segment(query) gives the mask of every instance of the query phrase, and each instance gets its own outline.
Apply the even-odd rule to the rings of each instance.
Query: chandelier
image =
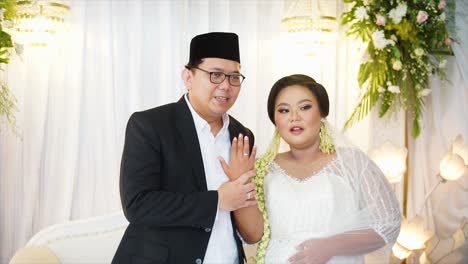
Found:
[[[22,44],[32,46],[46,46],[47,44],[63,23],[65,16],[70,10],[69,6],[59,1],[41,0],[32,0],[30,1],[19,1],[16,3],[17,9],[16,13],[15,28],[13,33],[15,36],[15,41]]]
[[[336,32],[337,28],[337,20],[335,17],[327,16],[314,17],[308,16],[296,16],[292,17],[283,18],[282,23],[287,29],[288,33],[303,32],[319,32],[327,34],[328,33],[332,33]]]
[[[290,39],[297,43],[314,43],[322,44],[331,39],[336,38],[336,33],[338,29],[336,0],[285,0],[285,15],[281,22],[282,27],[288,34]]]

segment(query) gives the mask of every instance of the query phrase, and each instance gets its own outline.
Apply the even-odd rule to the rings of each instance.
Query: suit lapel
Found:
[[[236,138],[239,135],[240,131],[235,122],[232,122],[233,118],[229,116],[230,120],[228,128],[230,138],[230,142],[232,142],[235,136]]]
[[[185,147],[184,151],[191,163],[192,168],[194,172],[197,182],[201,190],[207,190],[207,186],[203,163],[202,155],[201,154],[200,145],[195,126],[190,110],[183,96],[176,104],[176,125],[178,132],[181,136]]]
[[[229,124],[228,128],[230,135],[230,142],[232,142],[234,137],[238,136],[240,132],[241,133],[245,136],[246,135],[250,137],[253,135],[249,134],[246,133],[249,133],[243,125],[242,125],[234,118],[230,116],[229,117]],[[249,138],[250,151],[252,150],[254,142],[253,138]]]

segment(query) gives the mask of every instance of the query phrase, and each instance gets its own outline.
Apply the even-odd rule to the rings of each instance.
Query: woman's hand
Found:
[[[297,253],[288,259],[289,263],[300,264],[324,264],[328,262],[332,256],[333,244],[327,243],[327,239],[312,239],[305,241],[296,247]]]
[[[239,134],[238,138],[234,137],[231,147],[231,151],[229,164],[221,157],[217,158],[220,160],[223,170],[231,181],[236,180],[239,176],[248,171],[253,169],[255,161],[256,153],[256,146],[253,147],[250,153],[249,138],[240,134]]]

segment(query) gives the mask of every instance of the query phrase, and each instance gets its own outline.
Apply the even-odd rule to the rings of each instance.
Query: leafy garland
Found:
[[[273,138],[267,150],[260,158],[256,160],[255,164],[256,174],[253,181],[256,187],[256,195],[257,205],[262,216],[264,223],[263,235],[256,249],[255,264],[263,264],[265,261],[266,252],[270,239],[270,234],[271,236],[269,221],[265,202],[264,187],[264,178],[271,163],[275,158],[278,152],[280,143],[280,136],[277,130],[275,130]]]
[[[10,49],[14,48],[14,44],[12,40],[11,35],[3,29],[13,28],[13,19],[16,13],[16,0],[0,0],[0,66],[0,70],[3,70],[3,65],[9,63]],[[10,92],[3,80],[0,80],[0,122],[6,121],[11,127],[16,134],[16,121],[15,117],[13,113],[16,107],[16,99]]]
[[[349,12],[342,13],[342,25],[350,24],[347,35],[354,35],[360,38],[367,46],[358,73],[358,83],[362,93],[358,104],[345,124],[345,128],[348,128],[358,121],[364,118],[378,102],[380,106],[379,117],[383,117],[391,108],[397,109],[402,108],[411,113],[413,117],[412,136],[417,137],[422,129],[420,123],[425,97],[429,95],[431,91],[428,86],[428,75],[437,74],[441,79],[445,79],[445,71],[446,60],[443,55],[453,55],[451,47],[453,40],[449,35],[445,22],[453,18],[450,13],[446,12],[447,7],[454,8],[454,3],[448,3],[443,0],[399,0],[344,0],[344,2],[354,4]]]

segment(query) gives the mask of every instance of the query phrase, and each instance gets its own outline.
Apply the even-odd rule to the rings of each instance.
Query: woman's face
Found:
[[[297,85],[285,87],[276,97],[274,119],[280,135],[291,148],[302,149],[312,146],[319,141],[319,136],[321,115],[319,105],[317,99],[309,89],[303,86]]]

